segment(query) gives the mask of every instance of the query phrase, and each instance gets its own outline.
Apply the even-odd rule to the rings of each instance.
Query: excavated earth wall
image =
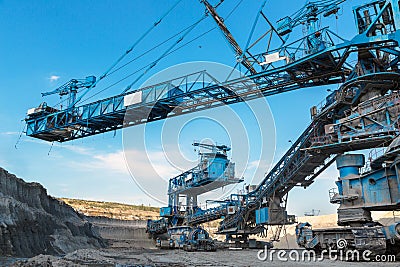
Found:
[[[92,224],[96,231],[100,234],[102,238],[106,239],[110,245],[118,242],[119,246],[123,242],[125,242],[127,246],[142,248],[154,248],[154,244],[153,240],[148,238],[146,231],[146,227],[147,223],[145,220],[122,220],[103,217],[97,216],[99,217],[86,217]]]
[[[1,168],[0,169],[0,256],[8,256],[29,257],[40,254],[54,254],[52,255],[65,254],[83,248],[97,248],[105,246],[104,241],[93,227],[91,223],[82,215],[73,210],[70,206],[48,195],[46,189],[38,183],[28,183]]]

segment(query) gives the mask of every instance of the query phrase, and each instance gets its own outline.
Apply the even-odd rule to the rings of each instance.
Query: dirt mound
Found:
[[[98,201],[85,200],[77,199],[61,198],[61,200],[66,203],[72,207],[77,211],[87,216],[96,217],[96,216],[105,217],[122,220],[138,220],[157,219],[159,216],[159,208],[141,205],[132,205],[112,202]]]
[[[27,183],[21,179],[1,168],[0,169],[0,255],[5,256],[9,255],[23,257],[29,257],[40,254],[65,254],[81,248],[94,248],[103,247],[104,243],[102,239],[92,228],[92,224],[85,220],[83,215],[79,214],[66,204],[48,195],[46,189],[38,183]]]

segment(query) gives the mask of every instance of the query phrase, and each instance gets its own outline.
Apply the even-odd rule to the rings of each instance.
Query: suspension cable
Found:
[[[86,101],[101,93],[110,88],[129,78],[130,77],[143,70],[150,66],[153,63],[149,63],[143,67],[138,69],[121,79],[110,85],[93,95],[92,95],[82,101]],[[185,43],[171,51],[167,54],[164,56],[167,56],[174,53],[193,42],[199,39],[205,35],[216,29],[216,27],[214,27],[193,38],[189,41]]]
[[[191,25],[185,28],[179,32],[171,36],[167,39],[161,42],[149,49],[144,52],[126,63],[117,68],[109,73],[108,76],[109,76],[123,68],[137,60],[159,47],[163,45],[172,39],[185,31],[194,25],[194,24]]]
[[[131,89],[132,86],[139,80],[150,70],[157,65],[159,61],[160,61],[165,57],[166,57],[168,53],[188,35],[196,26],[208,16],[207,12],[206,14],[203,15],[201,19],[200,19],[187,30],[186,31],[182,36],[177,39],[175,43],[170,46],[163,54],[150,64],[150,66],[140,75],[130,84],[128,85],[126,89],[124,89],[122,93],[124,93]]]
[[[240,59],[243,59],[245,56],[245,54],[249,48],[250,42],[254,33],[255,29],[262,11],[263,10],[267,0],[264,0],[264,1],[261,5],[258,12],[254,22],[252,26],[252,28],[248,37],[247,42],[243,50],[242,55],[240,55]]]
[[[109,72],[107,76],[108,77],[125,67],[132,63],[141,58],[152,51],[168,42],[169,41],[194,25],[195,24],[193,24],[183,29],[179,32],[171,36],[167,39],[155,45],[151,48],[142,53],[126,63],[120,66],[112,71]],[[82,100],[82,102],[83,102],[102,92],[110,88],[129,77],[130,77],[138,72],[148,66],[147,64],[146,66],[141,68],[122,79],[105,88],[91,96]],[[57,103],[54,105],[57,106],[63,104],[68,99],[62,99]]]
[[[117,61],[113,64],[100,76],[98,80],[94,83],[76,100],[74,102],[72,105],[73,106],[77,103],[94,87],[98,84],[98,82],[105,78],[114,67],[127,55],[148,35],[151,31],[155,29],[168,14],[183,0],[177,0],[172,7],[157,20],[140,38],[130,47],[125,52],[125,53],[120,56]]]
[[[174,47],[180,42],[184,39],[184,37],[188,35],[196,26],[208,16],[208,12],[206,12],[201,19],[197,21],[194,25],[189,28],[186,33],[185,33],[170,47],[157,59],[151,63],[151,65],[129,85],[127,87],[122,93],[124,93],[130,90],[134,84],[138,81],[150,70],[162,59],[169,54],[173,48]],[[230,15],[232,14],[235,9],[239,6],[242,1],[243,0],[241,0],[229,14]],[[217,7],[224,1],[222,0],[215,6]]]
[[[112,84],[108,86],[96,93],[84,99],[83,102],[88,100],[96,96],[114,86],[134,75],[139,72],[150,66],[153,63],[149,63],[143,67],[138,69],[126,76]],[[165,41],[164,41],[150,49],[146,51],[141,55],[133,59],[129,62],[125,64],[113,71],[108,74],[110,75],[134,61],[163,44],[180,34],[185,31],[195,26],[199,22],[195,22],[197,23],[192,24],[176,34],[172,36]],[[169,52],[164,56],[166,56],[170,55],[202,37],[211,32],[217,28],[216,26],[215,26],[197,36],[193,38],[189,41],[176,48]],[[241,0],[228,14],[226,17],[226,20],[234,13],[242,2]]]

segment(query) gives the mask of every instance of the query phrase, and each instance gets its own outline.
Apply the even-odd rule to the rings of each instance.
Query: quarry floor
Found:
[[[0,255],[35,255],[39,253],[49,253],[59,251],[65,254],[60,256],[40,255],[26,259],[7,257],[0,257],[0,266],[58,267],[91,266],[123,267],[134,266],[400,266],[400,262],[349,262],[325,258],[321,261],[310,261],[292,260],[287,256],[294,251],[301,254],[302,250],[287,250],[287,248],[298,248],[295,239],[295,224],[284,229],[281,242],[274,244],[275,248],[273,258],[267,257],[265,261],[258,259],[259,250],[219,250],[215,252],[187,252],[180,250],[164,250],[156,249],[153,240],[148,239],[146,231],[147,220],[158,214],[149,208],[140,205],[139,213],[136,206],[123,206],[122,204],[76,200],[67,200],[74,204],[73,208],[47,195],[47,190],[38,183],[27,183],[4,170],[0,167],[0,207],[2,211],[0,221]],[[299,217],[299,222],[309,221],[315,228],[327,228],[336,226],[337,216],[333,214],[303,218]],[[379,220],[384,226],[400,221],[400,217],[391,213]],[[279,249],[286,249],[286,261],[278,258]],[[204,226],[211,233],[215,232],[216,224],[208,224]],[[107,247],[95,249],[103,244],[102,238],[107,244]],[[84,226],[91,222],[90,231]],[[78,217],[77,210],[81,213]]]
[[[57,257],[46,255],[40,255],[28,260],[16,262],[10,266],[58,266],[62,267],[70,266],[74,267],[83,266],[114,266],[118,267],[139,266],[399,266],[399,262],[395,263],[383,262],[378,263],[376,262],[350,262],[336,261],[326,258],[322,261],[318,262],[307,262],[289,260],[285,261],[279,260],[275,253],[272,260],[268,258],[264,261],[259,260],[257,256],[259,250],[220,250],[216,252],[187,252],[180,250],[163,250],[152,248],[143,248],[139,246],[137,242],[129,241],[117,241],[113,240],[110,244],[108,248],[98,250],[88,249],[79,250],[66,255],[62,257]]]
[[[145,231],[145,221],[127,221],[95,217],[88,217],[101,236],[107,241],[108,247],[100,249],[81,249],[58,257],[47,255],[41,255],[28,259],[0,258],[0,266],[48,267],[53,266],[67,267],[96,266],[102,267],[155,266],[339,266],[400,266],[400,262],[354,262],[335,260],[330,259],[326,256],[322,261],[316,257],[318,261],[301,260],[301,254],[303,250],[288,250],[287,247],[293,248],[294,237],[290,235],[288,242],[281,242],[276,244],[272,259],[269,255],[273,252],[270,251],[265,261],[258,259],[258,254],[260,250],[256,249],[233,250],[223,249],[212,252],[186,252],[182,250],[175,250],[159,249],[155,248],[153,241],[147,238]],[[297,251],[299,256],[300,260],[291,260],[289,256],[293,251]],[[283,260],[278,258],[278,251],[282,248],[287,253],[283,256]],[[291,254],[293,259],[298,254]],[[261,252],[260,256],[263,257],[265,254]]]

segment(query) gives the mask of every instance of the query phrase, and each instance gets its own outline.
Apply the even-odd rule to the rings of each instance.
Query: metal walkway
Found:
[[[294,186],[308,187],[314,180],[319,175],[336,160],[336,155],[348,151],[359,150],[367,148],[373,148],[385,143],[389,140],[393,140],[399,133],[400,107],[400,96],[396,91],[386,96],[362,103],[359,107],[370,106],[376,107],[376,110],[366,109],[369,115],[374,114],[379,111],[390,112],[385,116],[380,116],[380,120],[375,122],[375,127],[372,132],[368,127],[361,130],[354,134],[352,142],[337,140],[337,142],[328,144],[329,148],[325,149],[315,149],[315,144],[313,143],[318,135],[317,130],[323,128],[326,124],[325,120],[330,111],[338,107],[341,103],[336,101],[328,106],[323,107],[321,112],[315,117],[313,121],[273,168],[266,176],[256,189],[244,196],[245,201],[242,205],[239,204],[238,210],[235,215],[229,216],[224,208],[227,204],[218,209],[212,209],[203,211],[197,216],[193,216],[189,218],[189,223],[193,224],[198,221],[204,222],[208,219],[219,218],[226,216],[219,228],[220,233],[244,231],[244,224],[249,222],[250,213],[261,206],[262,202],[275,196],[282,197],[288,193]],[[342,125],[358,118],[350,114],[348,119],[341,122]],[[360,118],[365,118],[366,114],[358,114]],[[282,225],[291,221],[282,221]],[[253,229],[248,229],[249,233]]]

